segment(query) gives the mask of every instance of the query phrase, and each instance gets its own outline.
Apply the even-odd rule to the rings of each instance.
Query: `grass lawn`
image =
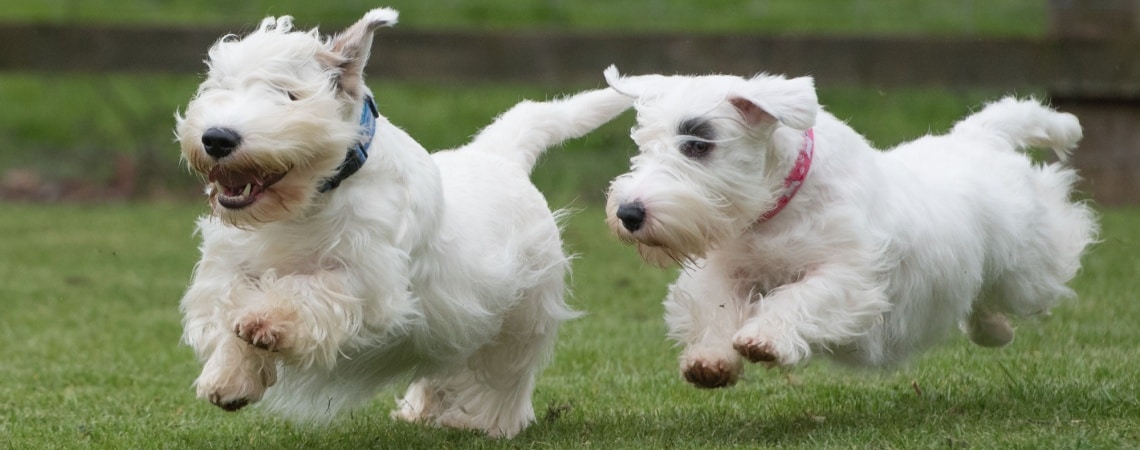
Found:
[[[1020,323],[1016,342],[999,351],[980,349],[959,337],[892,373],[857,373],[830,367],[822,361],[788,374],[750,366],[745,380],[732,389],[709,391],[689,387],[677,374],[675,349],[665,341],[660,300],[673,273],[640,265],[631,249],[618,245],[603,227],[601,208],[581,200],[565,234],[568,245],[582,256],[575,263],[573,305],[589,314],[565,326],[554,362],[539,380],[535,401],[540,420],[512,442],[489,441],[473,433],[429,428],[390,421],[387,416],[396,392],[385,392],[368,406],[323,429],[298,427],[252,410],[229,414],[194,398],[190,385],[199,369],[188,348],[179,345],[178,301],[197,255],[190,221],[203,210],[200,205],[150,203],[96,206],[0,204],[0,379],[0,448],[714,448],[737,447],[822,448],[1122,448],[1140,443],[1136,341],[1140,341],[1140,306],[1136,303],[1140,210],[1105,211],[1103,242],[1094,248],[1074,286],[1081,297],[1058,308],[1052,317]]]

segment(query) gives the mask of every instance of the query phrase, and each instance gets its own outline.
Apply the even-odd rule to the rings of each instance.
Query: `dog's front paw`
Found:
[[[226,411],[233,412],[258,401],[263,397],[266,389],[265,385],[254,378],[238,378],[226,380],[205,380],[200,377],[197,382],[196,393],[198,398],[206,400]]]
[[[277,377],[275,362],[270,359],[260,358],[243,358],[236,353],[229,355],[217,355],[206,362],[201,374],[195,382],[197,397],[208,401],[226,411],[236,411],[261,399],[268,387],[274,385]]]
[[[237,411],[251,403],[259,400],[250,395],[243,395],[243,393],[229,393],[214,389],[208,388],[204,390],[200,389],[198,393],[198,397],[207,400],[213,404],[228,412],[233,412]]]
[[[272,352],[277,352],[288,348],[289,340],[289,329],[293,322],[289,316],[270,309],[270,311],[254,311],[244,314],[237,322],[234,328],[234,332],[238,337],[254,347]]]
[[[746,326],[733,338],[733,348],[742,356],[754,363],[763,363],[769,367],[796,365],[808,356],[807,352],[808,344],[796,345],[795,341],[799,338],[778,338]]]
[[[736,382],[743,368],[739,356],[731,351],[715,352],[700,352],[689,349],[681,356],[680,365],[681,373],[686,381],[700,388],[717,388],[733,386]]]
[[[770,342],[761,339],[749,338],[741,338],[734,341],[734,349],[741,355],[754,363],[761,363],[759,362],[774,364],[780,359]]]
[[[687,366],[682,367],[682,374],[687,382],[701,388],[715,388],[728,387],[734,385],[738,379],[739,369],[739,364],[734,368],[729,361],[702,361],[698,360]]]

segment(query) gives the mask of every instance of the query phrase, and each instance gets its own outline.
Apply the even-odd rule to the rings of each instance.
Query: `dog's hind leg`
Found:
[[[970,340],[979,346],[996,348],[1008,345],[1014,338],[1015,332],[1009,319],[1005,314],[993,311],[981,305],[975,305],[974,309],[963,326]]]
[[[482,430],[492,437],[513,437],[535,419],[531,398],[537,376],[552,354],[559,323],[576,315],[562,304],[564,285],[560,278],[527,292],[517,306],[507,314],[499,334],[490,342],[473,353],[461,367],[449,374],[422,378],[412,384],[392,415],[396,418],[457,428]],[[561,278],[562,271],[553,271]]]
[[[549,347],[552,343],[540,337],[528,341],[525,337],[501,335],[499,341],[483,348],[469,359],[466,366],[451,374],[421,378],[412,383],[392,414],[393,418],[454,428],[480,430],[492,437],[513,437],[535,419],[531,397],[542,357],[536,353],[536,347]]]
[[[974,305],[970,317],[961,325],[973,343],[988,347],[1004,346],[1013,340],[1014,334],[1009,318],[1046,314],[1063,299],[1077,295],[1065,284],[1075,276],[1080,267],[1081,256],[1087,247],[1096,240],[1098,229],[1095,212],[1085,203],[1070,201],[1071,191],[1078,180],[1077,173],[1059,163],[1032,168],[1034,190],[1021,195],[1034,199],[1036,215],[1023,222],[1022,228],[1010,238],[991,244],[991,248],[1007,247],[996,254],[1020,255],[1016,258],[991,258],[1003,269],[983,295]]]

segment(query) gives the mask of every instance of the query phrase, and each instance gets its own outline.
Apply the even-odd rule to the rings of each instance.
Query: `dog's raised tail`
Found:
[[[959,122],[953,129],[953,133],[967,133],[976,132],[997,135],[1019,150],[1035,147],[1052,149],[1063,162],[1082,138],[1082,131],[1079,121],[1074,115],[1056,111],[1033,99],[1018,99],[1014,97],[1005,97],[998,101],[988,104],[980,111]]]
[[[632,106],[634,98],[622,94],[611,88],[583,92],[564,98],[543,102],[523,101],[498,117],[495,122],[483,129],[473,141],[472,146],[499,153],[518,162],[529,173],[535,165],[539,157],[546,149],[563,141],[582,136],[613,119]]]

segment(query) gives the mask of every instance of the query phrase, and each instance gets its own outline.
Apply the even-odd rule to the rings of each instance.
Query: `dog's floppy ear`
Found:
[[[329,50],[334,54],[335,64],[341,73],[338,79],[338,84],[340,88],[354,98],[359,97],[363,91],[363,70],[368,61],[373,39],[374,31],[382,27],[396,25],[398,17],[398,11],[388,8],[378,8],[370,11],[354,24],[335,36],[329,43]]]
[[[791,79],[776,78],[768,76],[760,76],[748,81],[745,91],[729,97],[729,102],[734,106],[749,125],[756,125],[765,121],[777,121],[786,126],[799,130],[805,130],[813,126],[819,109],[818,99],[814,87],[814,83],[812,77],[802,77]]]

